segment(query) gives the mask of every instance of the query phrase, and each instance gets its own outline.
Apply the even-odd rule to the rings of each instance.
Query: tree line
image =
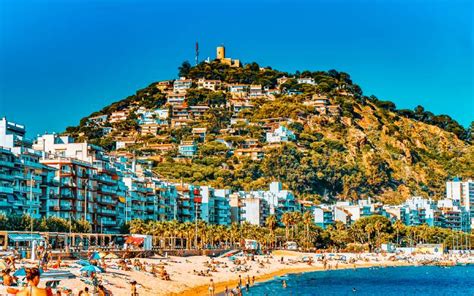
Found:
[[[254,225],[247,222],[241,224],[233,223],[228,226],[207,224],[201,220],[196,223],[188,222],[181,223],[175,220],[171,221],[154,221],[132,220],[124,226],[124,232],[139,234],[146,234],[166,239],[168,247],[193,248],[226,247],[235,247],[242,243],[244,239],[257,240],[265,250],[284,246],[284,242],[291,241],[297,242],[298,246],[305,250],[312,250],[321,249],[335,251],[373,251],[381,248],[383,243],[392,243],[399,246],[408,247],[422,243],[443,244],[445,248],[452,249],[466,248],[474,243],[474,235],[439,227],[431,227],[425,224],[417,226],[406,226],[399,220],[394,223],[384,216],[376,215],[361,218],[348,227],[339,221],[325,229],[314,224],[311,212],[287,212],[282,215],[280,221],[273,215],[268,216],[265,222],[265,226]]]

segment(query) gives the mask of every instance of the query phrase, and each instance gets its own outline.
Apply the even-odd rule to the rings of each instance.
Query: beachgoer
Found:
[[[56,291],[56,296],[61,296],[61,291],[59,290]],[[80,292],[79,295],[81,295]],[[82,292],[82,291],[81,290],[81,292]],[[82,295],[83,295],[83,294],[82,293]]]
[[[285,280],[282,280],[282,287],[285,288],[287,287],[287,284]]]
[[[101,296],[106,296],[106,292],[104,287],[102,286],[104,285],[99,285],[98,288],[98,294],[96,295]]]
[[[242,279],[240,273],[239,276],[239,287],[242,287]]]
[[[131,284],[131,296],[138,296],[137,288],[136,286],[137,282],[135,281],[133,281],[129,284]]]
[[[209,288],[208,286],[209,294],[210,296],[214,296],[215,294],[215,284],[213,280],[214,279],[210,279]]]
[[[225,287],[224,296],[229,296],[229,291],[228,286]]]
[[[252,276],[252,280],[251,284],[254,285],[255,281],[255,276]]]
[[[10,275],[10,269],[7,268],[6,270],[2,271],[3,285],[6,286],[12,286],[16,284],[16,278]]]
[[[246,284],[246,292],[249,292],[250,286],[250,279],[249,275],[247,275]]]
[[[89,296],[89,289],[90,288],[86,287],[85,286],[84,291],[82,295],[85,296]]]
[[[39,269],[35,267],[36,268],[25,268],[26,272],[26,277],[25,277],[29,285],[22,290],[15,294],[18,296],[52,296],[53,294],[50,288],[42,289],[44,288],[39,288],[37,287],[40,281],[40,274]]]

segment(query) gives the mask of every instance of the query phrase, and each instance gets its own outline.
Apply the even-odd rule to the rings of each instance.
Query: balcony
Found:
[[[100,221],[100,223],[102,226],[109,227],[117,226],[117,221],[111,220],[106,220],[104,219]]]
[[[117,180],[112,179],[110,176],[104,175],[95,175],[94,178],[95,179],[104,183],[113,184],[117,184]]]
[[[4,172],[0,172],[0,180],[12,181],[14,180],[16,176],[12,174]]]
[[[39,163],[27,160],[23,160],[23,164],[26,166],[39,169],[43,169],[45,167],[40,163]]]
[[[64,203],[60,204],[60,210],[69,211],[73,210],[72,209],[72,205],[70,204],[69,204]]]
[[[13,168],[15,165],[15,163],[13,162],[8,161],[0,160],[0,166],[9,167]]]
[[[100,197],[96,199],[97,203],[109,205],[114,205],[116,204],[116,200],[113,199],[109,197]]]
[[[115,210],[108,209],[104,208],[99,208],[97,211],[98,214],[106,215],[110,215],[114,216],[117,215],[117,211]]]
[[[4,186],[0,186],[0,193],[13,194],[13,187],[11,186],[12,187],[8,186],[10,187]]]
[[[98,188],[98,192],[99,191],[106,193],[112,194],[116,194],[116,190],[112,188],[103,186],[101,186]]]

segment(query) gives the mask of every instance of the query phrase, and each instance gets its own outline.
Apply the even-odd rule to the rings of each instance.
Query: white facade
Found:
[[[201,78],[200,80],[199,78],[197,85],[198,89],[208,89],[214,91],[216,91],[221,85],[222,84],[220,80],[208,80]]]
[[[25,126],[12,122],[7,121],[6,117],[3,117],[0,121],[0,146],[10,148],[17,146],[19,145],[14,145],[20,143],[27,141],[24,137],[26,132]]]
[[[175,80],[173,84],[173,88],[174,92],[182,92],[187,90],[187,89],[191,88],[192,84],[192,80],[191,79],[187,79],[183,77],[182,76],[179,80]]]
[[[295,134],[290,130],[284,126],[280,126],[272,132],[267,132],[266,135],[266,141],[269,143],[279,143],[283,142],[294,141],[296,138]]]
[[[298,84],[305,84],[316,85],[315,80],[313,78],[309,77],[304,77],[302,78],[298,78],[297,80]]]

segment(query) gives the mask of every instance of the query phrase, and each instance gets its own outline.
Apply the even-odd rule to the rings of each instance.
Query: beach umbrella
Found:
[[[91,264],[88,260],[80,259],[82,260],[79,260],[75,263],[82,266],[92,265]]]
[[[2,270],[7,269],[8,265],[4,260],[0,260],[0,270]]]
[[[22,277],[26,276],[26,270],[25,268],[21,268],[19,269],[14,272],[13,276],[18,277]],[[40,267],[39,271],[41,275],[43,272],[43,271]]]
[[[110,253],[108,254],[103,258],[108,259],[118,259],[119,257],[114,253]]]
[[[99,273],[103,271],[104,270],[96,266],[92,265],[87,265],[80,269],[80,272],[85,272],[90,273],[94,272],[95,273]]]
[[[98,252],[94,252],[92,255],[91,259],[94,260],[100,260],[101,258],[99,253]]]

